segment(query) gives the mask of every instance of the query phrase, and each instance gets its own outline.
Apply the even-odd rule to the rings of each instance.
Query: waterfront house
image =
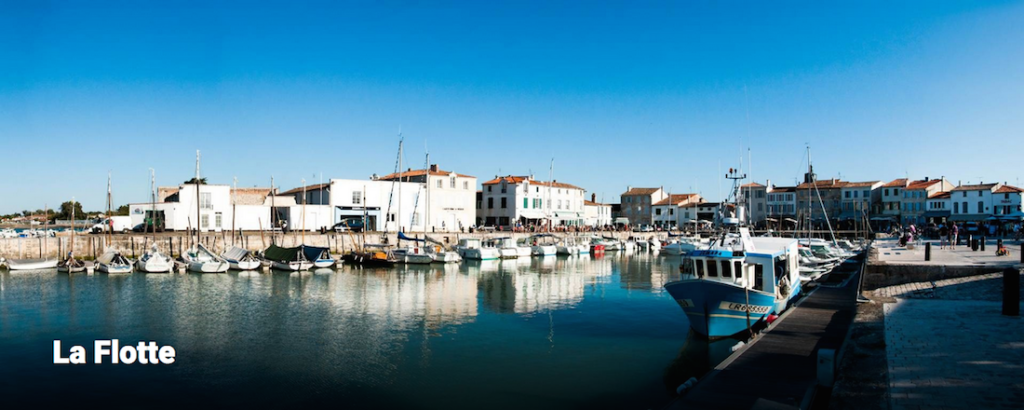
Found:
[[[796,210],[796,187],[780,187],[770,186],[766,195],[766,222],[774,229],[790,229],[795,227],[795,222],[797,217]]]
[[[713,222],[715,219],[715,215],[718,211],[720,203],[714,202],[697,202],[678,207],[681,212],[679,221],[681,225],[698,221]]]
[[[926,223],[926,219],[925,214],[927,211],[926,207],[928,198],[934,194],[951,190],[954,186],[943,178],[936,180],[925,177],[926,179],[909,182],[901,191],[902,196],[901,201],[901,220],[903,224],[916,224],[920,225]]]
[[[672,194],[657,202],[652,205],[654,225],[667,229],[671,229],[680,226],[683,221],[681,214],[682,208],[690,204],[700,203],[704,199],[698,194],[688,193],[686,194]]]
[[[896,179],[885,184],[881,188],[882,193],[881,198],[881,216],[875,218],[877,219],[885,218],[892,222],[902,221],[902,192],[908,184],[908,178]]]
[[[394,181],[418,183],[423,185],[423,197],[416,208],[418,212],[422,212],[424,220],[421,229],[426,232],[441,231],[455,231],[470,227],[476,220],[477,214],[475,205],[476,197],[477,178],[473,176],[442,170],[435,164],[430,164],[428,168],[416,170],[409,169],[401,173],[395,173],[381,177],[381,181]]]
[[[631,225],[637,226],[645,224],[650,225],[654,223],[653,212],[653,204],[666,198],[666,194],[662,188],[637,188],[628,186],[626,192],[620,194],[621,216],[629,219]]]
[[[848,182],[841,187],[841,210],[838,216],[839,223],[845,226],[844,229],[854,229],[860,227],[864,227],[871,217],[872,213],[877,213],[881,207],[881,192],[879,188],[883,186],[883,181],[867,181],[865,182]]]
[[[937,192],[930,195],[927,200],[927,207],[925,213],[923,214],[924,222],[929,223],[942,224],[946,223],[951,215],[951,192]]]
[[[228,230],[232,229],[243,230],[271,229],[274,221],[279,228],[282,222],[291,221],[301,221],[302,215],[294,196],[272,196],[270,188],[241,188],[233,189],[230,185],[202,184],[199,187],[199,229],[204,232]],[[196,184],[183,184],[175,187],[158,187],[157,192],[157,200],[155,204],[147,202],[128,204],[133,226],[142,224],[155,208],[157,222],[163,220],[162,228],[166,230],[183,231],[196,228]],[[324,210],[307,207],[307,229],[314,230],[321,226],[315,221],[324,219]],[[289,228],[300,229],[299,225],[290,222]]]
[[[817,180],[811,183],[805,174],[805,182],[796,187],[798,220],[806,221],[809,217],[818,229],[823,229],[827,227],[825,216],[822,212],[822,207],[827,214],[828,220],[834,229],[842,211],[841,204],[842,188],[847,183],[836,178],[821,180]]]
[[[592,194],[590,201],[585,200],[584,205],[585,225],[592,227],[602,227],[612,224],[612,206],[609,204],[596,203],[596,194]]]
[[[951,215],[949,219],[952,222],[963,222],[967,221],[980,222],[994,216],[997,217],[1021,211],[1021,201],[1022,189],[1002,183],[983,183],[971,185],[960,185],[952,189],[950,193]]]
[[[754,182],[745,184],[740,187],[746,207],[748,222],[754,226],[762,226],[766,220],[767,216],[767,194],[770,189],[771,181],[767,180],[765,185]]]
[[[496,177],[482,184],[482,200],[480,212],[477,216],[485,226],[496,226],[504,228],[511,228],[519,224],[523,226],[538,225],[565,226],[581,226],[585,224],[584,189],[573,185],[555,181],[548,182],[535,180],[532,176],[509,176]]]

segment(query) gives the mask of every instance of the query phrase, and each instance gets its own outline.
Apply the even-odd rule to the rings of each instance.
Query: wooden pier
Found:
[[[829,349],[835,352],[833,374],[840,361],[841,348],[856,312],[858,285],[863,268],[862,261],[856,265],[851,277],[840,287],[820,286],[754,341],[732,355],[702,378],[695,386],[667,406],[665,410],[686,409],[787,409],[810,408],[819,384],[818,350]],[[828,394],[830,387],[825,387],[822,394]]]

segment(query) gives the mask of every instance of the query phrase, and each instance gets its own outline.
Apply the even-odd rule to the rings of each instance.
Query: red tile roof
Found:
[[[611,204],[605,204],[594,202],[588,200],[584,200],[584,205],[589,206],[611,206]]]
[[[825,180],[819,180],[815,181],[814,185],[816,185],[818,189],[833,189],[842,188],[848,183],[837,179],[827,179]],[[810,184],[805,182],[797,186],[797,189],[807,189],[814,186]]]
[[[882,181],[868,181],[864,182],[848,182],[844,187],[852,188],[861,187],[870,187],[881,182]]]
[[[410,170],[412,169],[399,173],[394,173],[378,178],[381,180],[397,180],[401,176],[402,179],[426,175],[429,171],[430,176],[447,176],[454,174],[458,177],[463,177],[474,178],[469,175],[459,174],[442,170],[438,170],[432,171],[428,169]]]
[[[533,180],[526,176],[507,176],[503,177],[499,177],[483,183],[481,185],[492,185],[500,183],[504,181],[510,184],[519,184],[524,182],[524,181],[534,185],[543,186],[549,186],[555,188],[562,188],[583,190],[583,188],[573,185],[555,181],[553,182],[549,182]]]
[[[1024,192],[1021,188],[1016,187],[1008,185],[1002,185],[1001,187],[997,189],[994,193],[1017,193]]]
[[[756,188],[765,187],[765,185],[760,184],[756,182],[752,182],[740,186],[740,188]]]
[[[910,190],[917,190],[926,189],[934,185],[942,182],[942,180],[929,180],[927,181],[923,180],[914,181],[909,183],[905,189]]]
[[[945,191],[940,191],[942,192],[937,192],[930,195],[929,195],[928,199],[943,199],[950,198],[951,196],[951,192]]]
[[[694,194],[674,194],[653,204],[655,206],[672,204],[676,205],[682,202],[686,202],[695,198],[699,198],[699,194]]]
[[[653,194],[662,188],[631,188],[626,192],[620,195],[623,196],[633,196],[644,195],[648,196]]]
[[[773,187],[771,193],[783,193],[794,192],[796,191],[796,187]]]
[[[967,185],[963,185],[953,188],[952,192],[953,191],[962,191],[985,190],[990,190],[1000,184],[996,183],[991,184],[981,184]]]
[[[904,178],[900,179],[897,179],[883,185],[883,187],[904,187],[908,184],[908,179]]]

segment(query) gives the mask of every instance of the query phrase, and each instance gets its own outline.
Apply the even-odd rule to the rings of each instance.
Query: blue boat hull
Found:
[[[689,320],[692,328],[696,333],[709,338],[726,337],[747,331],[748,327],[765,318],[770,314],[784,311],[792,297],[800,292],[799,283],[788,298],[777,300],[773,294],[752,290],[745,292],[743,288],[725,283],[707,280],[684,280],[666,284],[665,288],[683,309]]]

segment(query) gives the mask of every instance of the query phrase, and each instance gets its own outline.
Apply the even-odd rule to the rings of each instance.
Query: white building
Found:
[[[434,164],[429,169],[409,170],[380,177],[374,176],[367,180],[331,179],[329,183],[306,186],[305,197],[310,203],[321,203],[331,208],[329,227],[345,219],[365,217],[368,230],[397,232],[400,224],[402,232],[434,232],[455,231],[472,226],[475,214],[476,177],[441,170]],[[284,193],[294,196],[301,204],[302,191],[300,187]]]
[[[586,224],[584,204],[584,190],[576,186],[555,181],[550,182],[538,181],[528,176],[504,176],[482,183],[481,208],[477,216],[478,224],[486,226],[514,227],[518,223],[524,225],[546,225],[549,221],[553,226],[566,225],[582,226]]]
[[[653,225],[665,228],[673,228],[679,226],[689,218],[683,218],[683,207],[692,204],[699,203],[703,201],[702,197],[698,194],[672,194],[659,201],[655,202],[651,207],[653,215]]]
[[[324,226],[330,227],[329,207],[308,205],[304,208],[295,202],[293,196],[272,196],[270,188],[244,188],[232,189],[229,185],[199,184],[198,209],[197,205],[196,184],[183,184],[176,187],[159,187],[157,203],[140,203],[128,204],[133,226],[143,223],[147,215],[155,209],[158,221],[162,219],[164,230],[184,231],[196,228],[197,211],[199,215],[199,229],[204,232],[228,230],[267,230],[287,224],[290,229],[298,230],[302,228],[303,220],[303,208],[305,212],[305,229],[312,231]]]
[[[951,190],[949,199],[952,209],[950,221],[954,222],[971,221],[982,221],[991,216],[999,216],[1021,211],[1021,201],[1022,189],[1000,183],[991,183],[989,184],[965,185],[957,186]]]
[[[612,224],[611,209],[612,208],[610,204],[601,204],[592,200],[596,199],[593,194],[590,201],[585,200],[584,205],[585,225],[592,227],[600,227]]]

